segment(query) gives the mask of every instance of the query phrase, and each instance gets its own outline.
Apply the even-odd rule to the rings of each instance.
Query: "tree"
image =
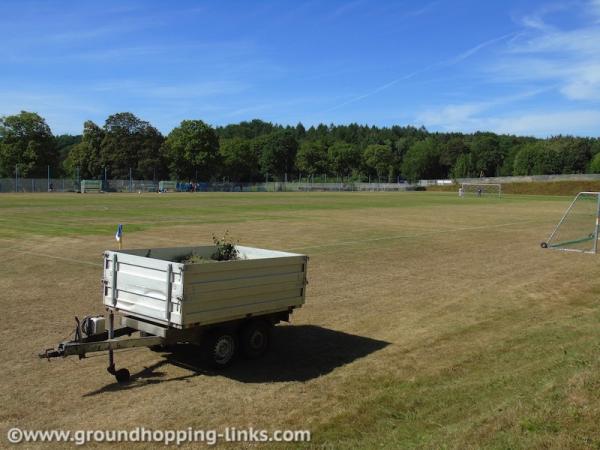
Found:
[[[299,140],[304,139],[306,133],[306,129],[305,128],[301,122],[300,122],[296,125],[295,130],[295,134],[297,139]]]
[[[341,176],[348,176],[355,170],[359,168],[361,157],[359,150],[354,146],[345,142],[336,142],[328,148],[328,156],[329,166],[332,172]]]
[[[265,135],[270,134],[281,129],[281,126],[273,125],[272,123],[263,121],[258,119],[255,119],[249,122],[243,121],[238,124],[233,124],[217,128],[216,132],[220,138],[228,139],[235,138],[253,139]]]
[[[554,147],[546,141],[537,141],[524,144],[515,157],[514,162],[514,175],[530,175],[553,174],[561,173],[562,169],[561,157]]]
[[[593,173],[600,173],[600,153],[597,153],[592,160],[590,164],[590,172]]]
[[[433,138],[430,137],[424,140],[415,142],[411,147],[405,156],[402,166],[402,173],[404,177],[410,181],[416,181],[420,179],[435,179],[442,176],[442,169],[439,161],[440,155],[440,150]]]
[[[450,173],[452,167],[454,167],[460,157],[468,153],[469,149],[465,143],[462,135],[458,134],[451,134],[442,142],[440,142],[440,163],[444,168],[444,172]],[[466,159],[462,158],[462,163],[464,163]]]
[[[505,155],[503,153],[499,144],[499,140],[497,135],[493,133],[485,133],[477,132],[473,137],[470,144],[470,148],[472,156],[474,168],[478,174],[483,173],[484,176],[494,176],[498,175]]]
[[[16,166],[21,176],[40,177],[47,176],[47,166],[56,166],[58,159],[55,143],[51,130],[43,118],[36,113],[21,111],[20,114],[0,118],[0,176],[10,177],[14,176]]]
[[[368,171],[375,174],[378,179],[382,177],[389,178],[390,173],[393,169],[392,165],[394,160],[392,151],[389,145],[372,144],[372,145],[367,146],[363,154],[363,162]]]
[[[298,143],[291,131],[286,130],[276,132],[265,136],[260,142],[261,146],[260,163],[262,174],[269,175],[283,179],[285,175],[294,171],[294,163],[298,147]]]
[[[181,180],[209,180],[214,177],[219,162],[219,142],[217,134],[213,128],[200,120],[183,120],[180,125],[171,131],[164,142],[163,151],[168,162],[169,172],[173,178]]]
[[[240,138],[233,138],[231,139],[222,139],[220,143],[220,153],[223,166],[223,174],[233,181],[242,181],[249,182],[255,180],[259,174],[259,155],[257,151],[257,147],[253,144],[251,140]]]
[[[456,161],[451,171],[451,175],[453,179],[462,178],[466,178],[472,176],[472,167],[473,167],[471,155],[470,153],[464,153],[459,156]]]
[[[104,127],[104,136],[101,143],[101,162],[103,166],[108,166],[112,178],[128,178],[130,169],[134,170],[134,175],[148,179],[153,178],[155,169],[160,169],[162,165],[160,149],[164,139],[158,130],[145,121],[141,120],[131,113],[126,112],[112,115],[107,118]]]
[[[62,172],[64,172],[64,164],[70,153],[72,149],[82,141],[82,135],[77,135],[63,134],[54,137],[56,150],[58,158],[58,167],[63,169]]]
[[[560,161],[560,170],[558,173],[570,174],[577,173],[585,173],[588,164],[591,158],[592,150],[592,146],[590,141],[586,139],[576,138],[568,136],[569,137],[555,137],[547,141],[549,147],[555,151]]]
[[[79,170],[80,179],[93,178],[100,178],[102,174],[101,146],[105,133],[103,129],[91,121],[85,121],[82,138],[80,143],[73,146],[70,151],[64,163],[65,169],[70,176],[75,176]]]
[[[304,174],[313,175],[326,173],[328,169],[328,159],[327,161],[328,154],[326,145],[321,141],[304,141],[300,146],[296,156],[296,165],[299,171]]]

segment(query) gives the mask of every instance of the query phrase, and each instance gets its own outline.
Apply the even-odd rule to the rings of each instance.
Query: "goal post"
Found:
[[[502,190],[502,185],[497,183],[462,183],[461,186],[462,192],[464,195],[487,196],[501,196]]]
[[[540,244],[544,248],[596,254],[598,250],[598,243],[600,219],[600,192],[580,192],[571,203],[554,229],[546,241]]]

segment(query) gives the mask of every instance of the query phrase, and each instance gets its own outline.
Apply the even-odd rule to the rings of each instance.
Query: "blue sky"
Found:
[[[14,114],[22,109],[35,111],[45,117],[55,133],[81,133],[83,121],[90,119],[101,125],[109,114],[129,110],[167,133],[183,119],[201,119],[215,126],[257,118],[284,124],[351,123],[382,125],[423,125],[431,130],[468,132],[478,130],[541,136],[560,134],[600,136],[600,0],[564,1],[483,1],[479,0],[399,1],[356,0],[352,1],[205,1],[93,1],[55,2],[3,1],[0,5],[0,115]]]

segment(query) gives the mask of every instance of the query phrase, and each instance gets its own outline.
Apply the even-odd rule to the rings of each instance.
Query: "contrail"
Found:
[[[515,35],[517,33],[513,32],[483,42],[467,50],[448,62],[448,66],[449,65],[455,64],[469,57],[478,52],[484,48],[496,43],[507,39]]]
[[[338,109],[352,103],[356,102],[382,91],[396,84],[401,81],[409,79],[415,76],[424,71],[430,69],[428,68],[413,72],[397,79],[391,81],[379,87],[374,90],[356,97],[355,97],[335,106],[323,111],[324,112],[328,112],[333,110]]]
[[[504,40],[515,35],[517,33],[510,33],[485,41],[463,52],[455,57],[448,60],[439,61],[424,68],[410,73],[380,86],[369,92],[352,98],[344,102],[323,111],[321,112],[329,112],[341,108],[350,104],[364,99],[385,90],[401,81],[405,81],[430,70],[436,67],[445,66],[451,66],[460,62],[470,57],[484,48],[496,43]]]

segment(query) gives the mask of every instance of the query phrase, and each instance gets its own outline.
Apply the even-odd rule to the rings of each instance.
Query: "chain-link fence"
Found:
[[[15,192],[47,192],[51,191],[60,192],[74,192],[79,190],[79,183],[75,180],[62,178],[58,179],[54,178],[0,178],[0,193]]]
[[[149,180],[101,180],[102,192],[157,192],[162,191],[173,192],[285,192],[336,191],[402,191],[414,189],[412,185],[405,183],[371,183],[355,182],[315,183],[307,181],[246,183],[238,182],[209,182],[185,183],[173,181],[160,183]],[[51,178],[0,178],[0,193],[23,192],[27,193],[42,192],[81,192],[81,182],[74,179],[63,178],[59,179]],[[161,186],[168,186],[168,188],[161,188]]]

